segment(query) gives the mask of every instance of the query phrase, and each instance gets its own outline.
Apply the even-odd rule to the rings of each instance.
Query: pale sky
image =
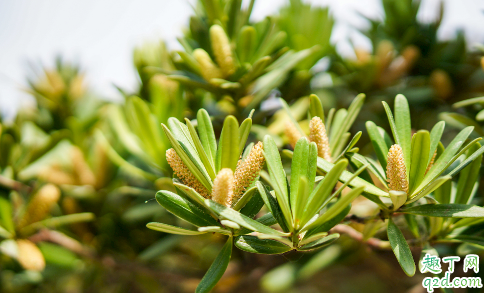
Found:
[[[176,38],[187,23],[188,17],[193,13],[190,4],[195,1],[155,0],[79,0],[0,0],[0,112],[11,115],[21,105],[30,99],[20,90],[25,83],[25,77],[29,72],[27,61],[40,62],[51,66],[56,55],[60,54],[70,60],[78,61],[87,73],[88,81],[96,92],[106,98],[115,100],[121,98],[112,84],[131,89],[136,83],[136,76],[132,63],[132,50],[137,45],[162,38],[166,40],[170,48],[179,48]],[[351,54],[348,38],[360,46],[369,47],[369,43],[351,27],[365,25],[365,21],[356,13],[377,17],[383,13],[378,0],[311,0],[316,5],[329,5],[338,23],[333,32],[332,41],[345,54]],[[444,38],[451,38],[455,33],[456,28],[465,28],[468,39],[484,42],[484,1],[476,0],[448,0],[444,2],[447,10],[439,35]],[[266,15],[275,13],[284,0],[258,0],[253,15],[254,19],[261,19]],[[422,19],[435,17],[435,7],[438,0],[424,0]]]

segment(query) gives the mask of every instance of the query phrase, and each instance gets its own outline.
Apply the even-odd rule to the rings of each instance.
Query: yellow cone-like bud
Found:
[[[390,149],[388,153],[387,160],[387,171],[386,169],[387,176],[387,180],[389,184],[389,189],[391,190],[408,192],[408,183],[406,173],[406,168],[405,166],[403,152],[401,148],[398,144],[394,144]]]
[[[287,122],[284,131],[289,143],[292,147],[294,149],[297,142],[302,136],[301,134],[295,126],[291,122]]]
[[[229,40],[222,27],[218,25],[212,25],[210,29],[210,36],[213,52],[215,56],[217,62],[220,67],[222,72],[225,77],[232,75],[236,69],[232,51]]]
[[[29,202],[22,218],[19,223],[19,229],[33,223],[44,219],[48,214],[54,204],[59,200],[61,192],[58,187],[52,184],[46,184],[35,193],[32,198]]]
[[[21,265],[24,268],[28,270],[41,271],[45,268],[45,261],[43,256],[41,252],[37,246],[29,240],[25,239],[20,239],[15,242],[17,242],[18,252],[18,256],[17,260]]]
[[[442,99],[446,99],[452,96],[453,92],[453,88],[452,81],[449,75],[446,71],[440,69],[436,69],[431,73],[430,78],[430,83],[432,86],[438,98]]]
[[[258,176],[264,165],[265,161],[263,154],[263,142],[258,142],[251,150],[250,152],[244,160],[239,160],[234,176],[235,180],[235,186],[233,203],[235,204],[240,198],[244,193],[249,186],[254,182]]]
[[[234,193],[234,176],[232,170],[228,168],[223,168],[225,169],[220,170],[215,179],[212,190],[211,199],[216,202],[222,205],[229,207],[231,206],[232,201]]]
[[[84,155],[81,150],[77,147],[73,147],[71,151],[71,158],[73,165],[73,175],[75,176],[76,180],[79,185],[90,185],[94,186],[96,183],[96,178],[90,167],[86,161]]]
[[[326,160],[331,162],[331,153],[329,143],[324,124],[320,118],[321,117],[313,117],[311,121],[309,126],[310,130],[309,140],[316,143],[318,150],[318,156],[323,158]]]
[[[186,185],[192,188],[205,198],[209,198],[209,194],[207,190],[196,178],[191,172],[173,148],[166,151],[166,158],[168,163],[180,180]]]
[[[195,58],[200,65],[201,71],[201,73],[203,77],[206,81],[210,82],[211,79],[216,78],[222,78],[222,73],[218,67],[214,63],[206,51],[202,49],[196,49],[193,53],[194,58]]]

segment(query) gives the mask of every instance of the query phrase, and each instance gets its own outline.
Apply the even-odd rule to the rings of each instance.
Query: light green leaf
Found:
[[[383,105],[388,118],[391,130],[396,144],[398,144],[401,146],[400,142],[399,133],[397,129],[393,115],[389,106],[386,102],[382,101],[382,103]]]
[[[430,142],[431,140],[430,147],[429,156],[427,164],[427,167],[430,162],[434,153],[436,152],[445,127],[445,123],[444,121],[440,121],[433,127],[430,133]]]
[[[324,124],[325,120],[323,107],[320,100],[318,96],[314,94],[312,94],[309,96],[310,100],[310,104],[309,111],[310,118],[317,117],[319,117],[322,121]]]
[[[253,187],[247,190],[240,198],[237,202],[233,203],[233,204],[232,208],[237,211],[241,210],[251,199],[257,192],[258,194],[258,190],[256,186],[253,186]]]
[[[204,202],[205,198],[192,188],[188,186],[178,182],[176,182],[174,180],[173,185],[177,188],[178,188],[191,199],[196,202],[200,204],[202,206],[204,206]]]
[[[366,124],[366,128],[368,132],[369,136],[378,159],[384,170],[385,168],[386,170],[388,150],[389,152],[389,150],[376,124],[371,121],[367,121]]]
[[[232,209],[219,204],[211,200],[205,200],[205,204],[217,214],[221,217],[232,221],[250,230],[270,235],[279,236],[287,236],[287,234],[276,230],[266,226],[256,221],[251,219],[244,215]]]
[[[388,221],[387,233],[389,241],[393,251],[399,263],[403,270],[408,276],[412,276],[415,274],[416,268],[414,260],[408,244],[399,228],[393,222],[392,217]]]
[[[402,95],[398,94],[395,99],[394,111],[395,113],[395,124],[397,128],[399,143],[402,149],[404,157],[404,160],[408,177],[411,167],[411,161],[412,157],[411,148],[412,144],[411,129],[411,121],[409,107],[407,99]]]
[[[468,203],[473,191],[475,182],[478,182],[479,175],[479,171],[482,163],[482,153],[475,158],[477,159],[472,162],[460,172],[459,179],[457,185],[457,190],[454,202],[457,203],[466,204]],[[481,147],[479,143],[474,144],[467,152],[468,157],[472,154],[479,150],[480,146]]]
[[[412,194],[413,190],[418,186],[423,179],[428,165],[428,161],[430,149],[430,135],[428,131],[424,130],[421,130],[413,135],[411,142],[411,149],[412,147],[411,158],[410,170],[409,179],[409,194]]]
[[[412,203],[429,194],[433,192],[448,181],[451,180],[452,177],[448,175],[444,176],[442,176],[437,178],[431,182],[426,186],[418,193],[415,193],[410,196],[408,202],[407,200],[407,204],[408,204]]]
[[[263,199],[266,206],[280,225],[283,231],[287,232],[289,231],[288,224],[285,219],[280,206],[277,201],[271,194],[267,189],[261,182],[257,182],[256,185],[262,198]]]
[[[344,133],[348,132],[354,122],[362,107],[365,99],[365,94],[359,93],[352,102],[347,111],[346,115],[344,115],[344,121],[342,121],[341,126],[336,129],[333,125],[333,128],[331,131],[330,147],[333,149],[338,146],[342,137]],[[333,137],[333,129],[335,132]]]
[[[178,217],[191,223],[198,227],[207,226],[217,226],[220,224],[213,218],[212,218],[208,212],[203,210],[199,207],[189,201],[189,200],[182,197],[177,194],[165,190],[161,190],[156,193],[156,199],[158,203],[171,213]]]
[[[295,219],[296,215],[297,206],[299,203],[303,204],[307,203],[304,200],[305,195],[299,193],[299,185],[301,181],[301,177],[306,177],[308,168],[309,147],[309,143],[307,137],[302,137],[297,141],[294,151],[294,157],[291,164],[290,189],[290,205],[292,213],[293,219]],[[307,189],[307,178],[305,178],[305,184]]]
[[[195,293],[206,293],[210,292],[220,279],[223,275],[228,266],[232,252],[233,238],[229,237],[226,243],[217,257],[197,287]]]
[[[251,128],[252,124],[252,119],[250,118],[246,118],[242,123],[240,126],[239,131],[239,151],[243,150],[247,141]]]
[[[298,251],[308,251],[318,249],[326,246],[331,244],[335,241],[340,237],[340,234],[336,233],[335,233],[328,236],[304,245],[298,248]]]
[[[405,213],[425,216],[432,217],[442,217],[465,218],[475,218],[484,217],[484,208],[479,206],[463,204],[427,204],[423,205],[419,205],[411,207],[403,208],[399,212]]]
[[[217,154],[217,173],[224,168],[229,168],[234,172],[240,155],[239,146],[239,126],[237,121],[234,116],[229,115],[225,119],[219,143]]]
[[[214,180],[216,175],[215,172],[215,167],[207,154],[204,149],[195,129],[189,119],[185,118],[186,124],[188,128],[191,138],[194,143],[195,147],[202,162],[206,170],[212,181]]]
[[[217,145],[215,136],[211,120],[209,115],[206,110],[202,108],[197,113],[197,124],[198,124],[197,128],[199,135],[201,141],[205,151],[211,160],[211,162],[215,167],[215,161],[217,150]]]
[[[270,239],[259,239],[258,237],[254,236],[247,235],[243,235],[236,238],[235,246],[240,249],[244,251],[252,253],[265,254],[282,254],[292,250],[292,248],[278,241]]]
[[[146,225],[147,227],[148,228],[153,230],[171,234],[184,235],[199,235],[207,233],[205,232],[201,232],[197,230],[191,230],[174,226],[162,223],[151,222]]]

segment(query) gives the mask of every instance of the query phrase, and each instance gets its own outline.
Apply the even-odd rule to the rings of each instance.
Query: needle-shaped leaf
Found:
[[[411,160],[412,156],[411,151],[412,140],[411,131],[411,123],[409,107],[407,99],[402,95],[398,94],[395,99],[394,109],[395,117],[395,122],[397,129],[399,140],[399,144],[401,147],[403,152],[405,165],[408,177],[411,167]]]
[[[484,208],[479,206],[463,204],[426,204],[424,205],[419,205],[411,207],[403,208],[399,211],[405,213],[425,216],[432,217],[442,217],[465,218],[475,218],[484,217]]]
[[[205,275],[200,282],[196,289],[195,293],[206,293],[210,292],[220,279],[223,275],[227,268],[231,257],[232,251],[233,241],[233,237],[229,237],[226,243]]]
[[[270,235],[279,236],[287,236],[287,234],[276,230],[266,226],[232,209],[219,204],[211,200],[206,199],[205,203],[208,207],[221,217],[232,221],[250,230]]]
[[[412,152],[411,153],[411,160],[409,178],[409,193],[410,195],[413,191],[420,183],[423,179],[428,165],[428,161],[430,150],[430,136],[429,131],[421,130],[413,135],[411,143]]]
[[[178,217],[191,223],[198,227],[207,226],[219,226],[218,222],[213,218],[211,217],[209,213],[203,210],[188,200],[182,197],[177,194],[165,190],[161,190],[156,193],[156,199],[158,203],[171,213]]]
[[[192,230],[174,226],[162,223],[152,222],[151,222],[146,225],[147,227],[148,228],[153,230],[171,234],[184,235],[199,235],[207,233],[205,232],[201,232],[197,230]]]
[[[245,235],[236,238],[235,246],[240,249],[247,252],[261,254],[282,254],[292,250],[292,248],[278,241],[270,239],[261,239],[255,236]]]
[[[217,172],[224,168],[229,168],[234,172],[240,155],[239,146],[239,126],[237,121],[235,117],[230,115],[226,117],[224,122],[217,152],[217,159],[216,164],[217,168]]]
[[[408,244],[399,228],[395,224],[391,217],[388,221],[387,233],[389,241],[393,251],[399,263],[403,270],[408,276],[412,276],[415,274],[416,268],[414,260]]]
[[[211,162],[215,167],[215,161],[217,150],[217,145],[215,136],[211,120],[209,115],[205,109],[200,109],[197,113],[197,128],[199,135],[201,141],[205,151],[211,160]]]

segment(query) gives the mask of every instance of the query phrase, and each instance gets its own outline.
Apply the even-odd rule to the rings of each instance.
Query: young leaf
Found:
[[[323,107],[320,100],[318,96],[314,94],[312,94],[308,97],[310,98],[310,103],[309,112],[310,118],[317,117],[318,117],[322,120],[323,124],[325,122],[324,117],[324,112]]]
[[[282,254],[292,250],[292,248],[278,241],[270,239],[259,239],[258,237],[254,236],[247,235],[243,235],[236,238],[235,246],[240,249],[247,252],[261,254]]]
[[[233,171],[235,170],[240,155],[239,146],[239,126],[237,121],[235,117],[230,115],[226,117],[222,130],[217,153],[217,161],[216,159],[217,172],[224,168],[229,168]]]
[[[440,121],[433,127],[430,133],[430,147],[429,156],[427,164],[427,166],[430,162],[434,153],[436,152],[445,127],[445,123],[444,121]]]
[[[466,204],[468,203],[474,188],[474,184],[478,181],[479,175],[479,171],[481,166],[482,160],[482,153],[471,163],[460,172],[459,179],[457,185],[457,191],[455,197],[455,203]],[[467,152],[468,158],[469,155],[474,153],[480,148],[480,144],[476,142]]]
[[[428,161],[430,149],[430,136],[429,132],[424,130],[420,130],[412,137],[411,144],[412,151],[411,152],[411,160],[409,178],[409,194],[412,194],[413,190],[418,186],[423,179],[428,165]]]
[[[412,254],[408,245],[402,233],[397,226],[396,226],[393,221],[391,217],[388,221],[387,233],[389,241],[393,251],[400,265],[404,271],[408,276],[413,276],[416,270],[415,263]]]
[[[412,142],[411,131],[411,123],[409,107],[407,99],[402,95],[398,94],[395,99],[394,109],[395,115],[395,124],[397,128],[399,143],[402,149],[404,157],[404,160],[408,177],[411,167],[411,160],[412,156],[411,149]]]
[[[157,231],[173,234],[182,235],[199,235],[207,233],[205,232],[201,232],[197,230],[191,230],[174,226],[162,223],[151,222],[151,223],[146,224],[147,228]]]
[[[297,249],[300,251],[308,251],[318,249],[331,244],[335,241],[340,237],[340,234],[336,233],[335,233],[328,236],[312,242],[302,246]]]
[[[391,130],[396,144],[399,144],[401,147],[401,142],[399,137],[399,133],[397,129],[393,115],[389,106],[386,102],[382,101],[382,103],[383,105],[388,118]]]
[[[156,193],[156,198],[157,202],[171,213],[178,217],[191,223],[198,227],[207,226],[219,226],[218,222],[207,213],[188,200],[182,197],[177,194],[165,190],[161,190]]]
[[[243,150],[247,141],[251,128],[252,124],[252,119],[250,118],[246,118],[242,123],[240,126],[239,131],[239,151]]]
[[[464,218],[475,218],[484,217],[484,208],[479,206],[463,204],[425,204],[401,209],[400,212],[405,213],[424,216],[433,217],[441,217]]]
[[[283,231],[287,232],[289,231],[288,227],[288,223],[286,221],[279,205],[277,201],[270,193],[267,189],[261,182],[257,182],[256,185],[262,198],[263,199],[266,206],[280,225]]]
[[[211,120],[209,115],[206,110],[202,108],[197,113],[197,124],[198,124],[197,128],[199,135],[201,141],[205,151],[211,160],[211,162],[215,167],[215,160],[217,151],[217,147],[216,140]]]
[[[204,149],[200,140],[194,127],[189,119],[185,118],[186,124],[188,128],[191,138],[194,143],[197,152],[206,170],[212,181],[214,180],[216,175],[215,172],[215,167],[207,154]]]
[[[197,287],[195,293],[206,293],[210,292],[220,279],[224,273],[228,266],[232,252],[233,238],[229,237],[226,243],[217,257]]]
[[[309,143],[306,137],[302,137],[297,141],[294,151],[294,156],[291,165],[290,188],[290,205],[293,217],[294,220],[296,214],[297,204],[306,204],[306,201],[303,202],[303,198],[299,198],[300,196],[304,197],[304,194],[298,194],[300,179],[301,177],[305,177],[307,174],[308,167],[309,147]],[[307,183],[307,177],[306,179],[306,185]]]

